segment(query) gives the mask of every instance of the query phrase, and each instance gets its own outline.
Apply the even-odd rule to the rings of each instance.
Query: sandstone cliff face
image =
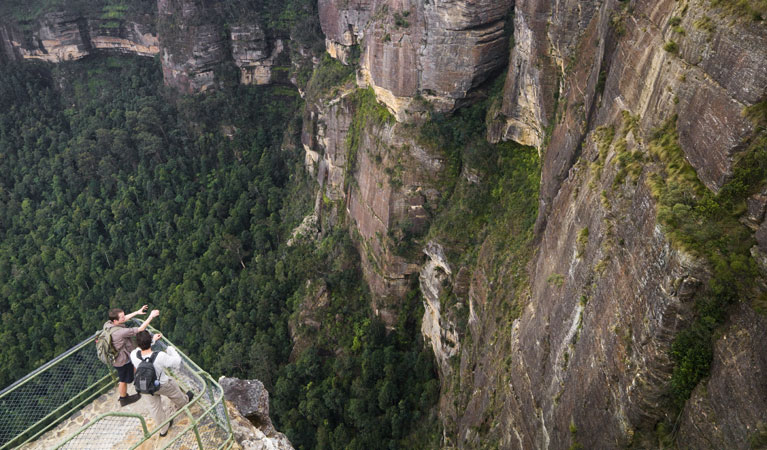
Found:
[[[499,333],[496,323],[503,318],[494,309],[478,307],[483,303],[494,305],[483,266],[473,268],[471,305],[478,318],[471,343],[461,343],[461,369],[455,380],[463,394],[446,398],[441,404],[460,403],[444,413],[447,438],[460,447],[472,447],[489,438],[505,448],[563,448],[578,443],[589,449],[642,444],[642,433],[653,433],[655,424],[663,419],[676,424],[665,401],[672,369],[670,350],[675,335],[692,321],[694,299],[710,276],[707,263],[672,247],[656,219],[656,205],[645,180],[656,169],[649,157],[636,175],[614,182],[620,175],[619,153],[635,151],[646,156],[653,131],[675,115],[680,146],[702,183],[715,192],[731,177],[734,163],[754,129],[742,111],[765,97],[766,30],[762,24],[732,17],[704,2],[640,1],[587,5],[572,1],[517,2],[515,6],[515,46],[512,50],[502,111],[508,123],[504,130],[491,130],[490,139],[513,139],[540,147],[543,159],[538,227],[539,249],[531,270],[531,299],[519,318]],[[747,438],[761,426],[756,411],[764,411],[765,384],[759,375],[750,378],[740,372],[759,374],[766,368],[753,343],[764,330],[764,319],[741,304],[717,344],[708,388],[699,385],[681,415],[678,442],[692,447],[747,446]],[[598,126],[611,126],[618,135],[606,148],[605,169],[597,169],[601,153],[592,138]],[[762,228],[763,204],[758,196],[751,199],[757,242]],[[763,247],[758,244],[752,251],[758,261]],[[732,387],[744,383],[739,393]]]
[[[272,69],[277,63],[277,59],[285,50],[282,40],[276,38],[271,49],[264,31],[256,24],[248,23],[231,27],[231,53],[235,64],[240,70],[240,83],[262,85],[272,83]]]
[[[161,36],[163,76],[166,84],[188,93],[205,91],[214,87],[217,81],[214,72],[226,59],[228,52],[225,32],[218,23],[215,5],[177,0],[159,0],[158,4],[159,30]]]
[[[29,33],[24,33],[12,24],[0,25],[0,38],[4,54],[11,60],[26,59],[35,59],[56,63],[80,59],[96,51],[106,51],[144,56],[153,56],[159,52],[159,42],[156,34],[152,32],[152,23],[142,23],[120,20],[119,21],[84,17],[66,12],[52,12],[41,17]]]
[[[23,42],[23,35],[12,26],[5,24],[0,24],[0,61],[6,62],[18,60],[20,57],[18,49],[18,45],[15,45],[14,42]]]
[[[583,167],[572,170],[554,202],[535,263],[531,303],[512,329],[510,350],[514,360],[510,369],[510,401],[506,407],[522,448],[532,445],[559,448],[571,445],[570,422],[579,430],[577,441],[588,448],[629,445],[637,428],[651,428],[664,414],[664,400],[672,368],[668,353],[675,334],[692,319],[692,298],[707,273],[701,262],[672,249],[656,223],[653,200],[641,181],[634,188],[636,193],[627,199],[615,198],[609,209],[599,207],[602,188],[588,189],[589,177]],[[578,234],[588,229],[588,242],[579,250]],[[615,176],[608,172],[603,182]]]
[[[348,86],[335,98],[320,100],[310,108],[305,118],[302,136],[308,167],[315,172],[323,194],[348,216],[350,226],[358,241],[364,275],[373,293],[375,313],[391,325],[395,322],[398,302],[407,293],[410,277],[419,272],[418,258],[397,253],[396,244],[403,232],[416,232],[425,228],[428,220],[427,205],[436,203],[440,195],[434,185],[444,165],[442,157],[418,144],[407,128],[396,122],[371,118],[371,109],[382,109],[371,93]],[[321,222],[334,215],[333,211],[324,210],[319,213]]]
[[[393,327],[398,302],[418,275],[426,309],[421,328],[439,363],[443,389],[440,405],[447,447],[472,448],[495,443],[502,448],[611,448],[643,444],[660,420],[678,423],[677,442],[689,447],[748,447],[750,436],[763,432],[767,363],[760,348],[767,324],[748,304],[736,305],[716,344],[710,377],[694,391],[679,417],[670,417],[666,399],[672,370],[670,348],[675,335],[693,320],[695,298],[712,274],[707,262],[673,246],[656,219],[657,204],[646,181],[659,165],[647,156],[653,131],[673,118],[684,157],[708,189],[716,193],[732,176],[733,166],[755,129],[742,111],[767,97],[767,33],[764,23],[728,14],[705,0],[649,0],[586,2],[571,0],[507,0],[392,2],[385,0],[319,0],[319,12],[329,54],[351,65],[359,55],[358,79],[335,94],[308,101],[302,135],[307,169],[316,176],[320,192],[308,231],[345,220],[355,238],[377,314]],[[438,203],[445,164],[443,156],[419,143],[407,122],[423,120],[425,110],[450,111],[471,101],[475,87],[503,68],[508,68],[501,103],[493,112],[488,141],[511,140],[538,147],[543,164],[536,236],[537,250],[528,268],[529,290],[512,291],[511,257],[488,240],[477,246],[477,263],[463,266],[448,259],[436,240],[415,252],[397,247],[407,234],[425,230]],[[186,92],[204,91],[218,84],[216,68],[233,61],[242,83],[268,83],[286,44],[269,38],[260,23],[244,20],[226,31],[217,18],[217,2],[158,0],[158,34],[147,24],[122,21],[117,29],[94,19],[58,13],[46,15],[28,33],[8,24],[0,26],[0,60],[33,58],[56,62],[80,58],[100,49],[151,56],[160,52],[166,83]],[[767,192],[749,198],[745,221],[755,234],[752,256],[767,278]],[[326,304],[326,294],[318,285],[294,327],[321,328],[311,311]],[[369,86],[397,120],[369,120],[371,102],[358,87]],[[643,157],[641,166],[627,178],[620,159],[632,151]],[[508,49],[507,23],[513,6],[513,47]],[[615,131],[608,142],[598,143],[600,126]],[[448,289],[461,301],[447,308],[442,300]],[[468,324],[458,324],[456,309],[468,308]],[[511,304],[521,305],[520,312],[509,312]]]
[[[277,59],[286,48],[280,39],[269,39],[261,25],[254,19],[247,17],[241,21],[236,21],[226,30],[222,19],[221,2],[191,2],[187,0],[158,0],[159,29],[162,52],[163,73],[166,84],[185,92],[202,92],[215,87],[220,81],[226,65],[232,62],[240,70],[240,84],[267,84],[273,81],[273,68],[277,63]]]
[[[447,111],[453,109],[471,90],[505,65],[508,37],[504,31],[511,2],[487,0],[472,2],[439,1],[424,3],[407,3],[369,0],[353,2],[324,0],[319,3],[321,24],[324,31],[329,52],[343,61],[348,61],[352,45],[359,45],[361,53],[360,63],[363,83],[372,86],[378,99],[387,105],[399,121],[408,121],[424,109],[423,99],[427,100],[438,110]]]
[[[425,311],[422,321],[422,334],[430,344],[437,360],[441,378],[448,379],[452,376],[451,370],[450,359],[460,352],[459,338],[454,320],[451,320],[451,311],[446,311],[441,302],[446,287],[452,278],[452,270],[445,257],[443,248],[437,243],[432,241],[428,243],[424,251],[428,258],[419,275],[420,287],[424,300]],[[462,304],[458,307],[466,307]]]
[[[740,304],[726,327],[723,335],[716,344],[710,380],[696,388],[682,415],[679,433],[679,441],[689,448],[754,448],[751,440],[759,435],[764,440],[764,412],[767,408],[764,394],[766,390],[767,364],[763,347],[767,334],[767,324],[765,317]]]
[[[288,324],[289,330],[293,345],[290,357],[291,362],[297,360],[303,352],[313,344],[316,337],[316,332],[320,330],[323,326],[322,320],[324,311],[330,304],[330,294],[327,285],[324,281],[319,281],[315,282],[307,281],[306,286],[307,294],[299,308],[299,313],[296,318],[291,318]]]
[[[534,7],[521,3],[516,5],[515,41],[504,100],[504,112],[508,117],[509,125],[504,135],[530,144],[543,143],[546,127],[550,126],[548,150],[557,151],[557,156],[547,158],[542,179],[541,212],[542,216],[576,158],[597,99],[609,106],[598,110],[597,122],[604,123],[619,110],[628,110],[642,118],[642,126],[647,130],[657,126],[673,112],[678,114],[680,139],[688,159],[708,187],[716,191],[731,175],[733,156],[753,129],[742,113],[743,108],[757,102],[764,95],[765,51],[763,26],[747,23],[731,27],[730,20],[700,1],[679,5],[674,2],[636,2],[629,6],[609,2],[587,14],[581,5],[567,2],[552,2],[553,17],[562,17],[548,26],[535,23],[547,2],[535,2]],[[559,123],[553,124],[554,112],[548,99],[558,98]],[[684,34],[678,33],[667,22],[673,17],[679,17]],[[603,94],[595,92],[601,74],[607,78]],[[663,50],[663,46],[673,40],[680,50],[672,52]],[[564,107],[578,109],[561,114]],[[552,62],[558,75],[551,75]],[[558,76],[560,83],[550,82]]]
[[[496,141],[502,138],[514,140],[525,145],[532,145],[538,147],[542,144],[544,129],[548,124],[554,108],[554,99],[553,92],[558,89],[556,82],[556,68],[548,55],[546,29],[547,31],[548,2],[521,1],[514,4],[514,46],[512,50],[505,88],[503,112],[507,122],[506,130],[502,131],[501,135],[490,136],[491,140]]]
[[[486,242],[479,251],[484,257],[473,267],[454,267],[433,241],[425,250],[426,262],[420,269],[421,290],[426,301],[422,332],[436,354],[443,383],[442,411],[446,446],[473,447],[492,441],[505,448],[563,448],[578,443],[589,449],[641,444],[659,421],[674,422],[667,399],[673,365],[669,353],[675,336],[693,321],[695,299],[711,275],[706,261],[674,248],[657,222],[656,203],[646,181],[658,168],[651,161],[627,179],[619,160],[625,152],[647,155],[653,131],[674,118],[681,148],[702,182],[715,193],[731,178],[734,163],[755,129],[742,110],[762,100],[766,94],[767,34],[762,24],[732,17],[702,1],[613,1],[585,4],[568,0],[524,1],[514,3],[514,37],[501,107],[494,111],[488,141],[511,140],[538,147],[543,160],[538,224],[538,253],[530,267],[530,294],[519,318],[508,324],[502,312],[507,301],[494,270],[506,257]],[[354,45],[360,45],[360,77],[402,122],[418,116],[424,98],[438,111],[454,109],[497,64],[496,54],[508,4],[504,2],[397,4],[370,1],[344,2],[320,1],[321,22],[330,54],[346,62]],[[373,291],[384,292],[369,269],[387,249],[370,238],[385,230],[382,211],[394,202],[384,189],[366,214],[338,187],[348,172],[338,147],[352,121],[337,113],[328,122],[337,126],[316,132],[328,153],[307,145],[307,164],[318,167],[334,199],[346,199],[356,229],[365,237],[361,250]],[[735,434],[757,429],[759,403],[740,396],[726,404],[745,409],[737,418],[709,420],[722,392],[736,380],[716,361],[709,385],[720,386],[717,394],[698,389],[682,415],[682,434],[706,428],[721,443]],[[442,309],[440,298],[447,288],[461,291],[468,304],[471,341],[462,342],[454,319]],[[758,335],[762,322],[746,305],[733,318],[730,334]],[[752,355],[748,337],[716,345],[715,361],[733,360],[739,350]],[[759,244],[751,251],[758,262],[764,259],[764,202],[755,201],[753,225]],[[387,177],[363,161],[354,177],[366,187]],[[619,134],[601,150],[595,142],[597,127],[609,127]],[[765,395],[763,383],[744,380],[751,395]],[[758,374],[764,369],[760,358],[746,357]]]
[[[0,24],[0,58],[7,60],[34,59],[57,63],[79,59],[100,51],[152,57],[160,53],[165,84],[187,93],[200,92],[213,88],[220,82],[225,65],[233,63],[239,69],[241,84],[267,84],[275,81],[273,67],[279,64],[278,58],[288,53],[282,39],[269,38],[258,23],[247,18],[225,30],[221,19],[222,13],[217,2],[196,3],[185,0],[157,0],[157,14],[140,16],[137,20],[102,18],[98,11],[84,15],[67,12],[52,12],[42,15],[26,32],[14,23]],[[279,81],[288,82],[287,77],[282,77]]]

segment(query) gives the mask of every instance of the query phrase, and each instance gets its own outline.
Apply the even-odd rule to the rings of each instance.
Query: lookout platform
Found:
[[[97,359],[94,340],[92,336],[0,392],[0,449],[46,450],[55,449],[101,450],[134,449],[144,450],[165,449],[230,449],[236,446],[223,397],[223,390],[216,382],[181,351],[182,365],[178,370],[167,370],[184,391],[191,390],[195,396],[191,402],[171,415],[174,423],[165,437],[159,437],[160,424],[155,424],[150,416],[148,402],[143,399],[121,408],[117,400],[115,371],[107,367]],[[169,413],[175,409],[169,399],[163,397],[163,405]],[[154,350],[162,350],[167,346],[165,338],[154,345]],[[130,385],[128,394],[135,392]]]

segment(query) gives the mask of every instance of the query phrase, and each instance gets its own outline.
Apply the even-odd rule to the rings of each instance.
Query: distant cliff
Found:
[[[95,18],[89,19],[64,11],[45,14],[34,25],[32,29],[22,30],[13,23],[0,25],[0,35],[4,57],[12,60],[23,59],[36,59],[55,63],[79,59],[99,50],[136,54],[143,56],[155,56],[159,51],[159,41],[150,24],[136,22],[105,20]]]
[[[11,21],[0,22],[0,58],[7,60],[33,59],[56,63],[76,60],[97,52],[132,54],[149,57],[160,55],[166,84],[186,92],[200,92],[211,88],[221,81],[229,66],[238,71],[242,84],[267,84],[274,81],[287,82],[287,76],[281,73],[273,76],[273,68],[278,62],[278,58],[286,49],[281,39],[269,39],[259,23],[248,22],[225,29],[218,10],[189,2],[167,0],[157,2],[156,13],[133,17],[113,18],[101,10],[79,13],[64,11],[49,12],[22,26]],[[290,60],[286,54],[281,62],[289,68]]]

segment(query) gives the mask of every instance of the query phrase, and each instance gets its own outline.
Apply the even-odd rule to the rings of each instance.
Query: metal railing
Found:
[[[0,392],[0,450],[14,448],[35,441],[74,413],[116,385],[115,371],[104,365],[96,356],[94,335],[57,357]],[[184,428],[169,440],[162,448],[230,449],[234,442],[221,386],[179,350],[183,362],[178,370],[167,371],[185,391],[192,390],[195,398],[178,410],[162,424],[149,431],[144,418],[139,414],[114,411],[102,414],[54,445],[58,449],[135,449],[159,432],[164,424],[172,420]],[[152,348],[161,350],[172,344],[164,337]]]

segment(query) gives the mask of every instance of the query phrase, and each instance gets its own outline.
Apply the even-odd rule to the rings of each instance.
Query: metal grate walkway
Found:
[[[217,382],[180,351],[183,362],[179,370],[169,371],[184,391],[192,390],[196,396],[191,402],[173,415],[174,424],[168,436],[161,438],[158,434],[161,424],[153,424],[143,400],[123,408],[118,407],[115,372],[107,367],[96,358],[94,335],[0,392],[0,450],[20,447],[25,450],[58,448],[65,449],[230,449],[233,444],[232,432],[223,399],[223,391]],[[159,351],[165,348],[168,339],[164,338],[153,347]],[[170,402],[164,399],[165,408],[172,408]],[[136,325],[141,323],[134,319]]]

